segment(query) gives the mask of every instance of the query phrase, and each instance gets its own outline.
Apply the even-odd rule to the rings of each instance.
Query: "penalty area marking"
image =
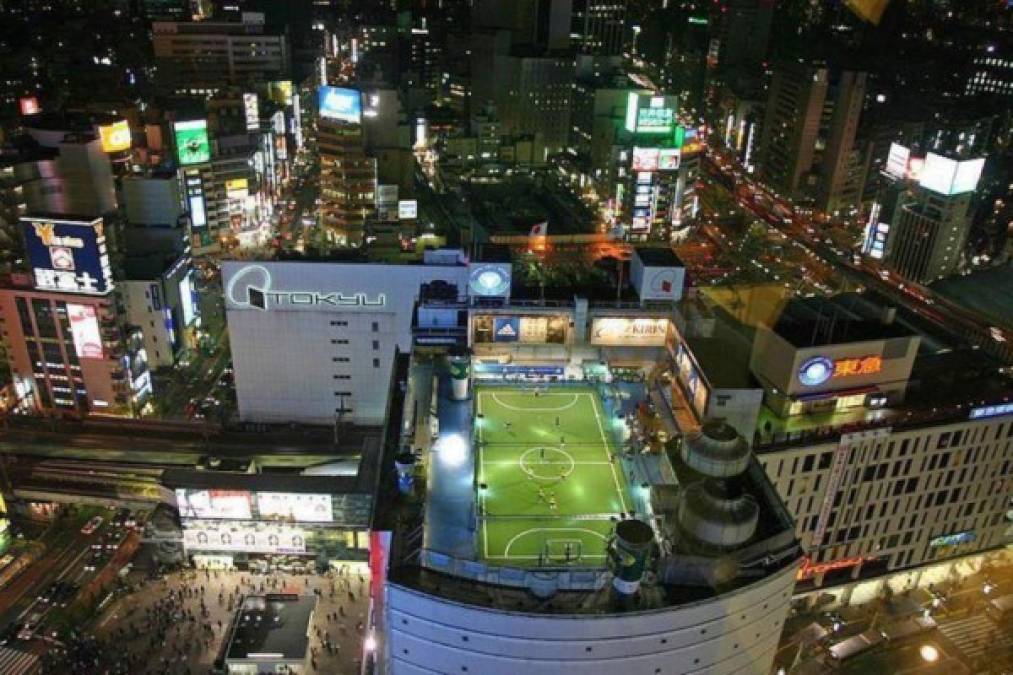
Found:
[[[515,535],[509,540],[504,548],[504,554],[501,556],[491,556],[494,558],[504,558],[527,559],[538,558],[538,556],[527,556],[523,555],[515,556],[511,556],[509,551],[512,545],[520,538],[527,535],[542,532],[558,533],[569,532],[580,532],[593,535],[606,542],[609,538],[596,531],[585,528],[561,527],[559,528],[530,528]],[[603,553],[602,555],[586,555],[582,557],[605,557]]]
[[[572,408],[577,402],[582,394],[566,394],[562,393],[552,394],[543,394],[540,396],[571,396],[572,400],[568,403],[561,406],[551,407],[546,407],[542,406],[536,407],[519,407],[503,402],[499,397],[497,393],[490,393],[492,399],[499,405],[506,409],[517,412],[561,412]],[[521,395],[528,396],[533,398],[533,395],[526,395],[516,391],[516,395]]]

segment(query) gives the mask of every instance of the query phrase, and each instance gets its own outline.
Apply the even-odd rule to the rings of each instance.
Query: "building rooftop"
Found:
[[[267,658],[302,661],[306,657],[309,647],[309,629],[317,602],[315,597],[284,594],[268,594],[263,596],[246,596],[234,620],[226,657],[230,660]]]
[[[646,266],[657,267],[685,267],[685,265],[679,258],[671,248],[639,247],[634,249],[636,254]]]
[[[786,303],[772,330],[797,348],[813,347],[872,340],[909,337],[914,336],[913,332],[893,322],[886,308],[878,305],[859,295],[850,293],[829,298],[819,297],[795,298]]]

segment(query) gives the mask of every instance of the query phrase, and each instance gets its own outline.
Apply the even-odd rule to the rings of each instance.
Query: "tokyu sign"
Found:
[[[834,359],[823,356],[812,357],[803,362],[798,373],[799,382],[806,386],[817,386],[823,384],[832,379],[838,379],[854,376],[876,374],[882,370],[883,360],[880,355],[870,355],[862,357]]]
[[[239,269],[226,284],[226,297],[233,307],[239,309],[257,309],[265,312],[271,309],[312,309],[375,308],[385,307],[387,303],[386,293],[371,294],[360,292],[275,289],[270,271],[262,265],[249,265]]]

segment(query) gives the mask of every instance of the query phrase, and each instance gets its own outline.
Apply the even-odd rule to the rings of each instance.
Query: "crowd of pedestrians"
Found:
[[[344,567],[323,574],[303,575],[275,572],[266,574],[220,570],[181,570],[138,582],[99,615],[92,626],[46,654],[44,672],[61,672],[76,675],[197,675],[218,672],[232,618],[236,615],[244,596],[277,593],[316,595],[318,603],[310,633],[309,673],[358,674],[368,606],[368,579],[356,570]]]

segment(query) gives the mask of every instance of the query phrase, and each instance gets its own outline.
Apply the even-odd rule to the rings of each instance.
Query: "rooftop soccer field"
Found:
[[[477,482],[480,520],[478,535],[479,557],[492,564],[518,566],[573,564],[602,564],[605,559],[605,545],[614,528],[613,518],[632,508],[621,463],[615,455],[602,402],[592,388],[542,386],[536,388],[477,387],[476,392]]]

